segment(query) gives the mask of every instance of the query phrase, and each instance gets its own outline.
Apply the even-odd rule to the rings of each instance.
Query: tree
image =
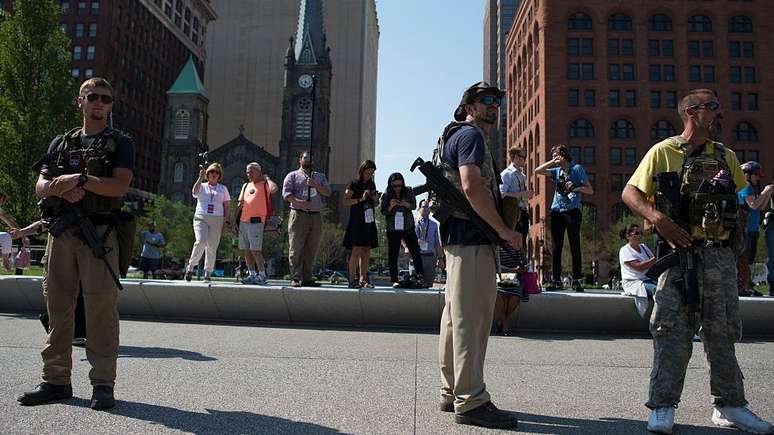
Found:
[[[156,230],[163,235],[167,243],[162,250],[167,257],[175,257],[188,260],[195,239],[192,227],[194,209],[180,202],[173,202],[162,196],[158,196],[152,204],[148,205],[146,214],[138,218],[137,226],[138,234],[134,245],[138,248],[136,252],[137,256],[142,248],[142,242],[139,238],[139,232],[147,228],[147,224],[152,221],[156,223]]]
[[[345,232],[341,226],[324,219],[322,226],[322,234],[318,252],[315,261],[315,269],[322,268],[333,268],[337,263],[341,265],[343,261],[346,251],[342,243],[344,238]]]
[[[60,27],[61,6],[57,0],[14,0],[10,11],[0,23],[0,150],[0,188],[9,195],[8,210],[21,224],[34,220],[38,213],[33,187],[38,176],[29,169],[45,152],[53,137],[75,126],[78,122],[76,107],[73,103],[77,88],[70,72],[69,40]]]

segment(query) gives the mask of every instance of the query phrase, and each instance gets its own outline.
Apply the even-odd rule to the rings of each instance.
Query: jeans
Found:
[[[770,283],[774,283],[774,222],[771,222],[767,228],[765,232],[765,239],[768,255],[767,265],[768,269],[767,281]]]
[[[573,209],[563,212],[551,211],[550,216],[550,228],[553,245],[553,262],[552,275],[554,282],[561,281],[562,263],[562,254],[564,242],[564,233],[567,232],[572,256],[572,276],[574,280],[581,280],[581,266],[582,264],[580,242],[580,231],[582,216],[580,209]]]
[[[413,261],[415,270],[417,275],[423,275],[423,264],[416,234],[413,228],[411,230],[401,231],[387,231],[388,247],[388,259],[391,281],[393,283],[398,282],[398,258],[401,246],[401,240],[405,241]]]

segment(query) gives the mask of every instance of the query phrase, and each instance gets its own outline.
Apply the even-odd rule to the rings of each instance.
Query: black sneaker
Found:
[[[317,282],[318,281],[312,280],[308,280],[310,281],[303,281],[301,282],[301,286],[306,287],[319,287],[322,285]]]
[[[489,402],[464,413],[459,414],[455,414],[455,422],[459,424],[471,425],[492,428],[516,428],[518,423],[516,416],[513,413],[499,410],[493,403]]]
[[[45,382],[42,382],[32,391],[24,393],[16,399],[22,406],[33,406],[48,403],[54,401],[68,399],[73,396],[71,385],[56,385]]]
[[[290,284],[290,288],[291,287],[297,288],[302,286],[301,282],[300,282],[297,280],[291,280]]]
[[[361,288],[360,281],[356,279],[350,281],[348,288],[355,289],[359,289]]]
[[[113,408],[115,406],[114,391],[113,387],[97,385],[93,387],[93,394],[91,400],[90,407],[95,410],[101,410]]]
[[[548,292],[555,291],[562,291],[564,286],[560,283],[562,282],[554,281],[553,281],[544,287],[544,290]]]
[[[752,291],[742,289],[744,290],[739,290],[738,293],[739,296],[748,297],[753,295]]]
[[[454,411],[454,406],[453,402],[451,403],[444,401],[446,400],[441,400],[439,403],[439,411],[444,412],[453,413]]]

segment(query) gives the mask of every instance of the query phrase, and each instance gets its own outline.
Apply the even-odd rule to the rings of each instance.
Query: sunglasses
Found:
[[[690,106],[690,108],[695,109],[705,109],[711,111],[717,111],[721,107],[720,103],[713,101],[709,102]]]
[[[390,186],[394,188],[403,187],[403,184],[402,183],[396,183],[398,184],[393,184]]]
[[[96,99],[100,99],[103,104],[112,104],[114,100],[114,98],[110,95],[105,94],[89,93],[84,97],[87,101],[92,102],[94,102],[98,100]]]
[[[493,105],[500,106],[502,103],[502,98],[490,95],[485,95],[478,99],[477,102],[478,102],[485,105]]]
[[[639,231],[632,231],[627,234],[631,235],[641,235],[641,232]]]

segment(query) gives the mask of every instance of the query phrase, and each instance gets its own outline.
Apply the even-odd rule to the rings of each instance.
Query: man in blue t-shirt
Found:
[[[550,215],[550,227],[553,244],[552,282],[545,288],[548,291],[561,289],[562,255],[565,231],[568,236],[572,258],[572,273],[573,281],[572,286],[575,291],[582,292],[581,277],[581,270],[582,262],[580,244],[580,229],[582,217],[581,208],[581,194],[593,195],[593,189],[582,166],[574,162],[567,147],[563,145],[557,145],[552,148],[552,159],[535,168],[535,174],[545,176],[554,182],[555,188]]]
[[[757,252],[757,244],[759,235],[760,215],[760,210],[767,205],[774,191],[774,187],[771,183],[760,191],[760,181],[763,176],[762,168],[756,161],[749,161],[741,165],[742,170],[747,178],[748,184],[745,188],[738,192],[739,204],[748,210],[747,227],[747,245],[743,254],[739,256],[737,264],[738,274],[737,278],[738,286],[738,292],[740,296],[762,296],[762,294],[752,289],[750,265],[754,263]]]

